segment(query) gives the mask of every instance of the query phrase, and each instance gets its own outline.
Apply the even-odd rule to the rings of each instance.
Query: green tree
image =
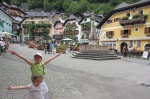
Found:
[[[35,7],[35,1],[33,0],[28,0],[27,4],[29,9],[34,9]]]
[[[89,4],[87,0],[81,0],[79,3],[79,11],[82,12],[87,11],[88,7]]]
[[[43,8],[43,0],[35,0],[35,8]],[[28,0],[28,1],[29,1],[30,0]]]
[[[56,0],[55,6],[58,11],[62,11],[63,9],[63,4],[64,0]]]
[[[15,4],[19,6],[21,4],[21,0],[11,0],[11,4]]]
[[[11,0],[2,0],[5,2],[9,4],[11,3]]]
[[[68,9],[72,1],[73,0],[65,0],[63,4],[63,8],[66,13],[67,13],[67,9]]]
[[[44,4],[42,5],[44,5],[44,9],[45,11],[49,11],[50,9],[50,2],[49,4],[48,0],[44,0]]]
[[[67,10],[68,13],[70,14],[76,12],[78,9],[79,8],[78,3],[77,1],[72,1],[72,2]]]

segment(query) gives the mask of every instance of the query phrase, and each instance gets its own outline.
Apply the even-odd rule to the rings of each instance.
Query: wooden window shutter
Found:
[[[116,22],[116,18],[115,17],[114,22]]]
[[[148,34],[148,27],[145,27],[145,32],[143,33]]]
[[[121,36],[123,36],[123,30],[121,30]]]
[[[35,29],[36,34],[38,31],[38,29]]]
[[[112,36],[114,36],[114,31],[112,31]]]
[[[106,32],[106,38],[108,36],[108,32]]]
[[[128,35],[131,35],[131,29],[128,30]]]

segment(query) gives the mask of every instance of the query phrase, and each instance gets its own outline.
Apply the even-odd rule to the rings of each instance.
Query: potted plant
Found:
[[[58,53],[63,52],[61,53],[66,53],[67,45],[63,44],[59,45],[61,46],[56,47],[56,53]]]
[[[39,43],[37,46],[37,50],[44,50],[44,47]]]

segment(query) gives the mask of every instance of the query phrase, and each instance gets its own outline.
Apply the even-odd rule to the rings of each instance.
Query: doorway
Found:
[[[128,49],[128,47],[127,43],[123,42],[122,44],[121,42],[120,49],[120,53],[124,52],[123,51],[123,47],[126,46]]]

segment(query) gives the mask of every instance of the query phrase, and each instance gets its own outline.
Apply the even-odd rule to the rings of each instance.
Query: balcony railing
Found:
[[[89,28],[82,28],[82,31],[91,31],[91,29]]]
[[[111,36],[107,36],[107,38],[113,38],[113,36],[109,35]]]
[[[128,38],[130,36],[128,35],[122,35],[122,38]]]
[[[32,23],[38,28],[51,28],[51,24],[38,24]],[[22,27],[25,28],[30,24],[23,24]]]
[[[145,24],[146,20],[146,17],[143,15],[142,15],[137,18],[135,18],[127,20],[120,20],[120,25],[125,26],[130,25],[141,24]]]

